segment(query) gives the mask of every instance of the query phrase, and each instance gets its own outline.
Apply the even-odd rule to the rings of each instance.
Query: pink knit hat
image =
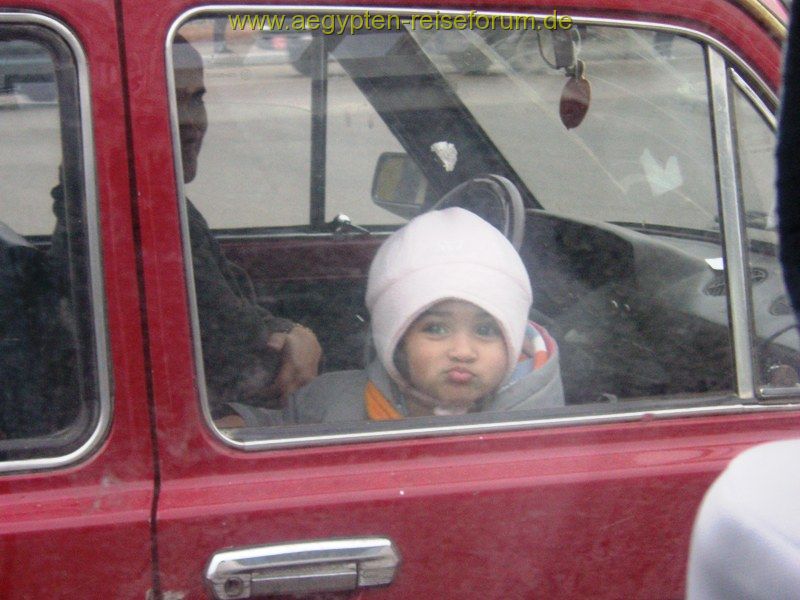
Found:
[[[393,359],[396,347],[409,327],[418,316],[435,304],[446,299],[456,299],[470,302],[484,310],[496,319],[501,328],[508,352],[507,376],[512,372],[522,347],[532,296],[530,281],[522,260],[509,241],[494,227],[473,213],[460,208],[450,208],[422,214],[388,237],[379,249],[370,267],[365,303],[370,311],[373,342],[382,364],[394,379],[402,380]]]

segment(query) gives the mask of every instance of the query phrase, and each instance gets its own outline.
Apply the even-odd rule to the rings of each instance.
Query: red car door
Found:
[[[72,598],[145,597],[153,587],[150,526],[154,476],[134,242],[120,46],[114,2],[0,2],[0,104],[0,170],[3,230],[2,421],[0,428],[0,596],[7,598]]]
[[[210,21],[185,25],[190,16],[227,19],[224,9],[199,13],[200,2],[167,0],[159,5],[123,0],[122,9],[141,248],[159,473],[155,530],[158,580],[163,593],[176,597],[244,598],[279,592],[346,590],[372,598],[525,598],[542,597],[679,598],[683,593],[686,552],[693,517],[705,489],[730,458],[754,443],[793,435],[800,421],[792,390],[753,366],[751,332],[742,235],[735,247],[731,220],[724,222],[728,274],[719,275],[713,255],[702,256],[700,237],[670,238],[672,230],[659,228],[664,244],[642,241],[654,231],[623,234],[613,225],[587,227],[579,217],[544,216],[531,204],[527,219],[552,225],[533,230],[542,248],[560,244],[573,261],[591,260],[593,241],[609,231],[658,265],[650,271],[634,260],[621,270],[636,270],[639,292],[677,261],[694,259],[669,290],[646,295],[649,302],[673,302],[669,319],[685,319],[669,333],[690,336],[655,373],[632,373],[652,363],[633,359],[658,350],[642,347],[619,362],[631,396],[664,395],[666,404],[626,403],[621,388],[602,402],[511,420],[445,424],[431,421],[411,429],[321,426],[236,432],[212,424],[200,365],[203,348],[193,328],[195,293],[186,270],[192,251],[181,241],[188,228],[179,180],[223,164],[218,176],[251,159],[250,146],[225,145],[224,112],[212,114],[212,103],[225,103],[250,116],[244,129],[254,148],[293,140],[294,131],[265,121],[247,87],[255,70],[247,68],[252,55],[238,52],[229,22],[220,39]],[[670,76],[679,72],[683,50],[695,53],[700,81],[665,86],[664,94],[680,87],[680,105],[706,110],[691,101],[695,92],[718,108],[727,104],[734,74],[757,99],[774,92],[778,79],[781,24],[772,13],[721,2],[700,6],[655,2],[639,6],[635,15],[620,5],[576,2],[558,8],[587,27],[582,39],[586,73],[600,98],[603,61],[589,51],[592,38],[615,48],[614,61],[627,57],[628,44],[648,42],[660,31],[678,39],[635,55]],[[279,153],[282,169],[249,172],[260,200],[295,178],[311,184],[310,200],[300,204],[301,219],[311,211],[310,223],[262,225],[246,214],[219,239],[245,257],[256,284],[325,278],[325,266],[347,258],[333,235],[317,227],[331,216],[313,210],[324,158],[316,145],[309,152],[310,174],[295,173],[289,160]],[[352,77],[342,122],[330,122],[327,137],[312,122],[308,138],[342,144],[342,164],[358,161],[361,144],[339,137],[333,123],[347,127],[363,118],[353,99],[360,90],[410,155],[423,160],[416,143],[439,124],[430,114],[422,123],[387,107],[402,91],[383,96],[373,87],[360,45],[343,43],[335,66],[318,61],[319,71],[329,71],[327,92],[281,61],[270,89],[275,115],[290,106],[281,94],[294,84],[311,90],[305,114],[320,115],[318,103],[339,93],[334,75]],[[175,29],[203,55],[209,112],[204,154],[196,161],[184,149],[183,170],[173,162],[180,153],[178,115],[170,112],[168,49]],[[741,198],[713,183],[715,168],[732,181],[736,176],[730,123],[717,117],[706,143],[714,160],[701,175],[722,198],[724,214],[731,215]],[[691,160],[658,152],[654,144],[635,156],[646,170],[661,159],[662,177],[645,174],[618,187],[639,185],[659,197],[693,176]],[[733,349],[716,364],[724,384],[699,373],[681,354],[710,341],[714,333]],[[513,161],[514,150],[495,140],[462,160],[484,161],[525,181],[524,167]],[[419,49],[390,64],[401,72],[424,52],[443,65],[451,48],[414,37]],[[702,293],[697,297],[721,298],[710,315],[700,315],[715,299],[693,308],[681,300],[695,283],[722,282],[722,294]],[[633,330],[625,314],[639,310],[626,290],[603,304],[614,311],[619,336]],[[222,206],[220,222],[240,216],[232,202],[246,182],[233,180],[236,186],[216,190],[207,207]],[[469,107],[467,89],[487,73],[459,73],[455,60],[440,71]],[[332,287],[364,283],[365,261],[359,252],[350,269],[332,270]],[[498,46],[489,63],[493,89],[499,94],[504,56]],[[312,234],[331,251],[313,254],[291,240]],[[425,108],[444,101],[439,84],[418,94]],[[281,41],[267,35],[270,51],[303,41],[303,28]],[[528,3],[514,8],[521,13],[549,14],[552,5]],[[501,126],[471,110],[488,135]],[[190,192],[195,203],[214,182],[206,180]],[[268,205],[271,211],[294,206],[289,195]],[[569,288],[562,301],[590,311]],[[581,331],[563,337],[564,358]],[[603,112],[603,102],[593,99],[587,119]],[[578,381],[563,362],[565,384]],[[660,311],[646,309],[655,331]],[[588,270],[604,278],[606,263]],[[388,43],[370,56],[391,55]],[[328,167],[329,189],[339,172]],[[562,324],[578,313],[561,310]],[[584,390],[596,399],[603,386]],[[453,125],[452,138],[469,134]],[[757,81],[766,82],[765,90],[751,91]],[[709,227],[721,225],[708,213]],[[601,221],[629,221],[602,215]],[[427,2],[425,10],[445,8]]]

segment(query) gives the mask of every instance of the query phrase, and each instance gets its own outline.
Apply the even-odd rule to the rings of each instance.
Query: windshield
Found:
[[[672,33],[605,26],[576,25],[567,31],[510,31],[414,32],[415,37],[542,206],[549,211],[586,219],[712,230],[718,230],[718,213],[708,89],[703,45]],[[576,91],[590,90],[589,110],[579,125],[568,129],[560,115]],[[582,60],[583,81],[575,65]],[[555,68],[570,60],[573,68]]]

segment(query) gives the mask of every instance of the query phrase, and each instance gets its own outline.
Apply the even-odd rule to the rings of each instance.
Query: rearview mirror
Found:
[[[405,153],[386,152],[380,155],[374,173],[372,187],[372,196],[374,204],[396,215],[409,219],[420,213],[424,209],[428,188],[428,181],[414,161]]]

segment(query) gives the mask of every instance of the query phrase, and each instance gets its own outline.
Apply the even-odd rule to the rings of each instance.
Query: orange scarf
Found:
[[[365,387],[364,393],[366,410],[368,417],[372,420],[397,420],[403,418],[402,416],[392,405],[372,382],[368,382]]]

